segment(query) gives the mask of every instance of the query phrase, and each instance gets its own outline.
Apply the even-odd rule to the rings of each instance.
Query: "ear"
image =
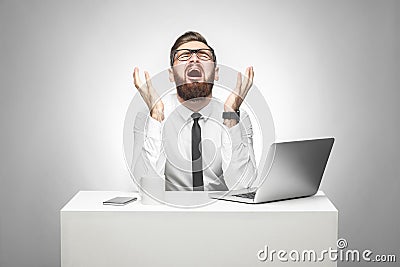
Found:
[[[219,67],[217,67],[219,66],[215,67],[215,71],[214,80],[217,81],[219,80]]]
[[[175,82],[175,81],[172,68],[169,68],[168,70],[169,74],[169,78],[170,82]]]

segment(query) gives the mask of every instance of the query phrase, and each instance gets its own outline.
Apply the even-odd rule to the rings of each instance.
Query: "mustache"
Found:
[[[198,69],[202,71],[203,73],[204,71],[203,66],[201,64],[197,63],[190,63],[186,66],[185,71],[186,72],[192,69]]]
[[[185,69],[178,70],[173,69],[174,83],[175,81],[176,86],[181,86],[190,83],[194,82],[197,83],[204,83],[213,84],[214,82],[215,73],[211,73],[210,76],[207,76],[203,68],[204,67],[199,64],[193,63],[185,67]],[[195,68],[199,68],[198,69],[201,73],[201,75],[197,74],[199,77],[202,76],[202,81],[190,81],[190,77],[188,77],[188,71],[191,71],[195,69]]]

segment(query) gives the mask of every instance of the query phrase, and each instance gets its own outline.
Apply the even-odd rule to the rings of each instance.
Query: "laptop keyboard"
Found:
[[[231,195],[237,197],[241,197],[245,198],[254,199],[255,197],[256,192],[248,192],[250,193],[241,194]]]

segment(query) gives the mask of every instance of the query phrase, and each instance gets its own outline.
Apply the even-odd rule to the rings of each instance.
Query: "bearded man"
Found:
[[[248,67],[243,78],[241,73],[238,73],[236,88],[230,94],[224,102],[213,97],[213,83],[219,79],[219,69],[217,65],[215,52],[202,35],[196,32],[191,31],[183,34],[175,42],[170,51],[170,61],[169,78],[171,82],[175,83],[176,93],[167,95],[160,98],[152,85],[149,73],[144,71],[146,81],[143,85],[139,76],[139,70],[136,66],[133,75],[134,83],[150,112],[145,116],[139,114],[135,121],[135,129],[143,129],[141,138],[135,135],[135,149],[140,155],[134,155],[132,165],[133,173],[136,178],[145,175],[154,175],[165,177],[165,190],[206,191],[222,191],[236,189],[249,188],[255,180],[257,172],[253,147],[253,135],[251,122],[249,116],[244,112],[240,112],[240,107],[245,97],[252,86],[254,73],[252,67]]]

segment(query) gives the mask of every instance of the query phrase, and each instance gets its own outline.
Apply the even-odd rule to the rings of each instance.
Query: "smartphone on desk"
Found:
[[[135,201],[137,200],[137,197],[116,197],[114,198],[113,198],[103,202],[103,205],[109,205],[122,206]]]

